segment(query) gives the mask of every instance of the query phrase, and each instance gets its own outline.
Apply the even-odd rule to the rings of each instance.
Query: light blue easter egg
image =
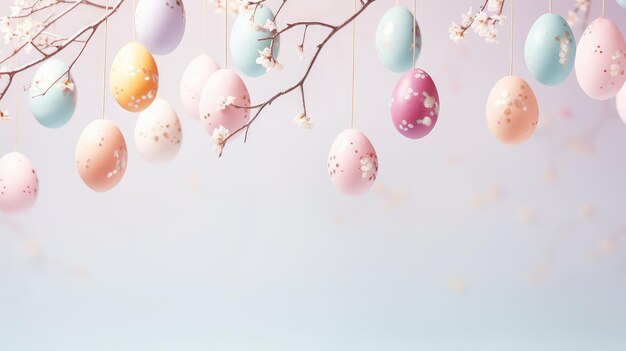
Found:
[[[240,13],[233,25],[230,38],[230,47],[231,53],[235,66],[246,75],[252,77],[257,77],[263,75],[267,70],[261,64],[257,63],[257,59],[265,48],[269,48],[271,44],[271,40],[259,40],[259,39],[271,37],[275,31],[270,31],[264,27],[268,20],[273,20],[274,16],[271,10],[266,6],[261,5],[256,9],[256,13],[252,10],[245,10]],[[280,39],[276,38],[272,52],[274,58],[278,57]],[[254,21],[251,19],[254,15]]]
[[[547,13],[538,18],[532,26],[528,34],[525,45],[525,57],[527,66],[530,72],[536,80],[545,85],[553,86],[562,83],[568,76],[571,72],[574,64],[576,52],[576,47],[575,38],[570,27],[564,18],[554,13]]]
[[[624,8],[626,8],[626,0],[617,0],[618,5],[619,5]]]
[[[73,114],[76,106],[77,94],[76,87],[71,76],[67,71],[69,67],[64,63],[56,59],[52,58],[45,61],[36,72],[29,90],[31,112],[39,123],[48,128],[58,128],[63,126],[69,121]]]
[[[420,30],[411,12],[403,6],[395,6],[386,12],[379,22],[376,33],[376,48],[378,56],[384,66],[393,71],[399,73],[405,72],[412,68],[420,53],[422,43]]]

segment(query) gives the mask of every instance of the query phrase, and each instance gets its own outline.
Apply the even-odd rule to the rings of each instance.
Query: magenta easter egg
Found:
[[[354,196],[363,194],[371,187],[376,179],[378,170],[378,161],[376,152],[372,144],[365,134],[355,129],[347,129],[338,135],[331,147],[328,159],[328,171],[331,181],[336,188],[345,194]]]
[[[437,89],[432,79],[425,71],[415,68],[405,73],[400,79],[396,85],[392,95],[390,107],[391,117],[394,126],[403,136],[413,139],[419,139],[429,134],[436,124],[438,117],[440,105]]]
[[[615,96],[626,80],[626,45],[623,37],[619,29],[612,21],[605,17],[599,17],[590,24],[583,34],[579,42],[575,62],[576,77],[582,90],[589,96],[597,100],[606,100]]]
[[[232,133],[241,128],[249,121],[249,114],[250,98],[246,85],[240,77],[235,71],[227,69],[221,69],[211,75],[204,87],[201,95],[199,107],[200,119],[206,131],[211,135],[213,135],[214,130],[222,126]]]
[[[29,159],[21,153],[16,152],[12,152],[0,158],[0,211],[13,214],[23,212],[31,208],[35,203],[38,195],[39,187],[38,178],[36,172]]]
[[[500,79],[493,87],[488,97],[486,108],[486,118],[489,129],[494,136],[502,142],[506,144],[515,144],[520,143],[526,140],[532,135],[536,128],[538,123],[539,109],[537,100],[533,91],[526,81],[519,77],[515,76],[507,76]]]
[[[181,101],[184,109],[187,114],[197,121],[200,117],[199,112],[199,103],[202,91],[203,88],[211,75],[220,69],[213,59],[207,55],[200,55],[191,61],[185,70],[181,79],[180,94]]]

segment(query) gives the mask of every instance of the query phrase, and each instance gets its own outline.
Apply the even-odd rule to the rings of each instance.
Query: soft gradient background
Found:
[[[326,175],[326,157],[333,139],[350,124],[350,31],[343,31],[327,45],[306,86],[315,129],[304,131],[291,122],[301,108],[297,94],[276,101],[252,128],[248,144],[231,143],[220,160],[213,155],[209,136],[182,111],[178,96],[179,79],[187,63],[201,52],[201,0],[186,0],[188,24],[183,42],[173,54],[157,58],[161,75],[160,97],[168,99],[180,114],[186,136],[179,156],[170,164],[155,166],[142,160],[132,140],[135,116],[120,109],[107,91],[107,117],[119,124],[129,144],[129,167],[124,180],[114,191],[96,195],[82,183],[75,168],[74,147],[81,130],[101,113],[102,32],[98,33],[73,72],[80,95],[74,119],[63,129],[49,131],[35,122],[22,93],[19,136],[20,149],[37,167],[42,191],[35,209],[19,217],[0,216],[0,350],[15,351],[186,350],[254,351],[387,350],[626,350],[626,216],[626,126],[617,116],[614,101],[598,102],[585,97],[572,74],[563,86],[546,88],[531,79],[523,61],[523,44],[532,22],[548,10],[548,1],[517,1],[514,72],[530,81],[541,104],[541,127],[530,141],[515,147],[500,145],[485,127],[484,106],[491,86],[508,71],[509,23],[501,28],[501,44],[487,44],[472,33],[458,46],[448,39],[447,28],[471,6],[478,7],[483,0],[418,1],[418,18],[423,36],[423,49],[418,65],[430,73],[438,85],[442,104],[439,122],[431,135],[421,141],[406,140],[394,130],[388,114],[388,99],[398,77],[378,63],[373,40],[378,19],[395,1],[379,0],[359,19],[357,37],[357,127],[367,134],[377,149],[381,166],[377,185],[364,197],[350,198],[338,194]],[[300,33],[283,36],[281,59],[286,69],[247,81],[254,103],[297,80],[305,66],[294,54]],[[354,4],[349,0],[288,1],[278,24],[311,18],[337,23],[349,15]],[[130,0],[110,22],[109,65],[117,50],[132,38]],[[208,7],[208,53],[223,64],[223,18]],[[607,14],[626,34],[626,10],[607,0]],[[86,9],[83,14],[58,27],[70,32],[100,14]],[[0,126],[0,151],[12,149],[12,124]],[[554,10],[565,16],[575,0],[554,1]],[[0,106],[15,112],[15,87]],[[311,30],[308,53],[324,31]],[[591,19],[600,15],[600,0],[592,0]],[[25,85],[32,76],[33,70],[18,78]],[[5,15],[12,0],[4,0],[1,13]],[[580,24],[574,28],[577,38],[583,32]],[[274,10],[281,1],[269,0]]]

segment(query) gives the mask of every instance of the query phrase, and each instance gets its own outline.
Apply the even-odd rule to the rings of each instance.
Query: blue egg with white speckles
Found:
[[[68,66],[60,60],[54,59],[47,59],[36,72],[29,90],[30,102],[30,108],[33,115],[40,124],[48,128],[58,128],[64,126],[71,118],[76,107],[77,93],[74,82],[68,70]]]
[[[626,8],[626,0],[617,0],[618,5],[619,5],[624,8]]]
[[[528,34],[525,45],[525,57],[527,66],[530,72],[536,80],[545,85],[553,86],[560,84],[565,81],[571,72],[574,65],[576,50],[575,38],[570,27],[564,18],[554,13],[547,13],[538,18],[532,26]]]
[[[270,37],[277,32],[275,30],[269,31],[265,26],[268,20],[273,20],[274,15],[268,6],[261,5],[255,10],[243,10],[238,16],[233,25],[230,38],[230,49],[234,64],[241,72],[250,77],[257,77],[262,75],[268,71],[261,64],[257,63],[257,59],[262,51],[271,46],[271,40],[259,40]],[[272,57],[277,58],[279,52],[280,40],[276,38],[272,52]],[[254,15],[254,20],[251,19]]]
[[[385,67],[394,72],[401,73],[405,72],[413,68],[415,62],[419,56],[421,49],[421,35],[419,27],[414,18],[413,14],[407,9],[401,6],[395,6],[386,12],[381,19],[378,25],[376,33],[376,48],[379,59]]]

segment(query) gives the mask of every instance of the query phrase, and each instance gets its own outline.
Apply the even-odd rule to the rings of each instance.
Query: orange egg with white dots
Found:
[[[140,112],[147,108],[153,101],[157,95],[159,79],[158,69],[155,61],[151,53],[142,45],[136,42],[131,42],[122,47],[116,56],[112,64],[110,78],[110,85],[111,91],[115,99],[121,107],[131,112]]]

